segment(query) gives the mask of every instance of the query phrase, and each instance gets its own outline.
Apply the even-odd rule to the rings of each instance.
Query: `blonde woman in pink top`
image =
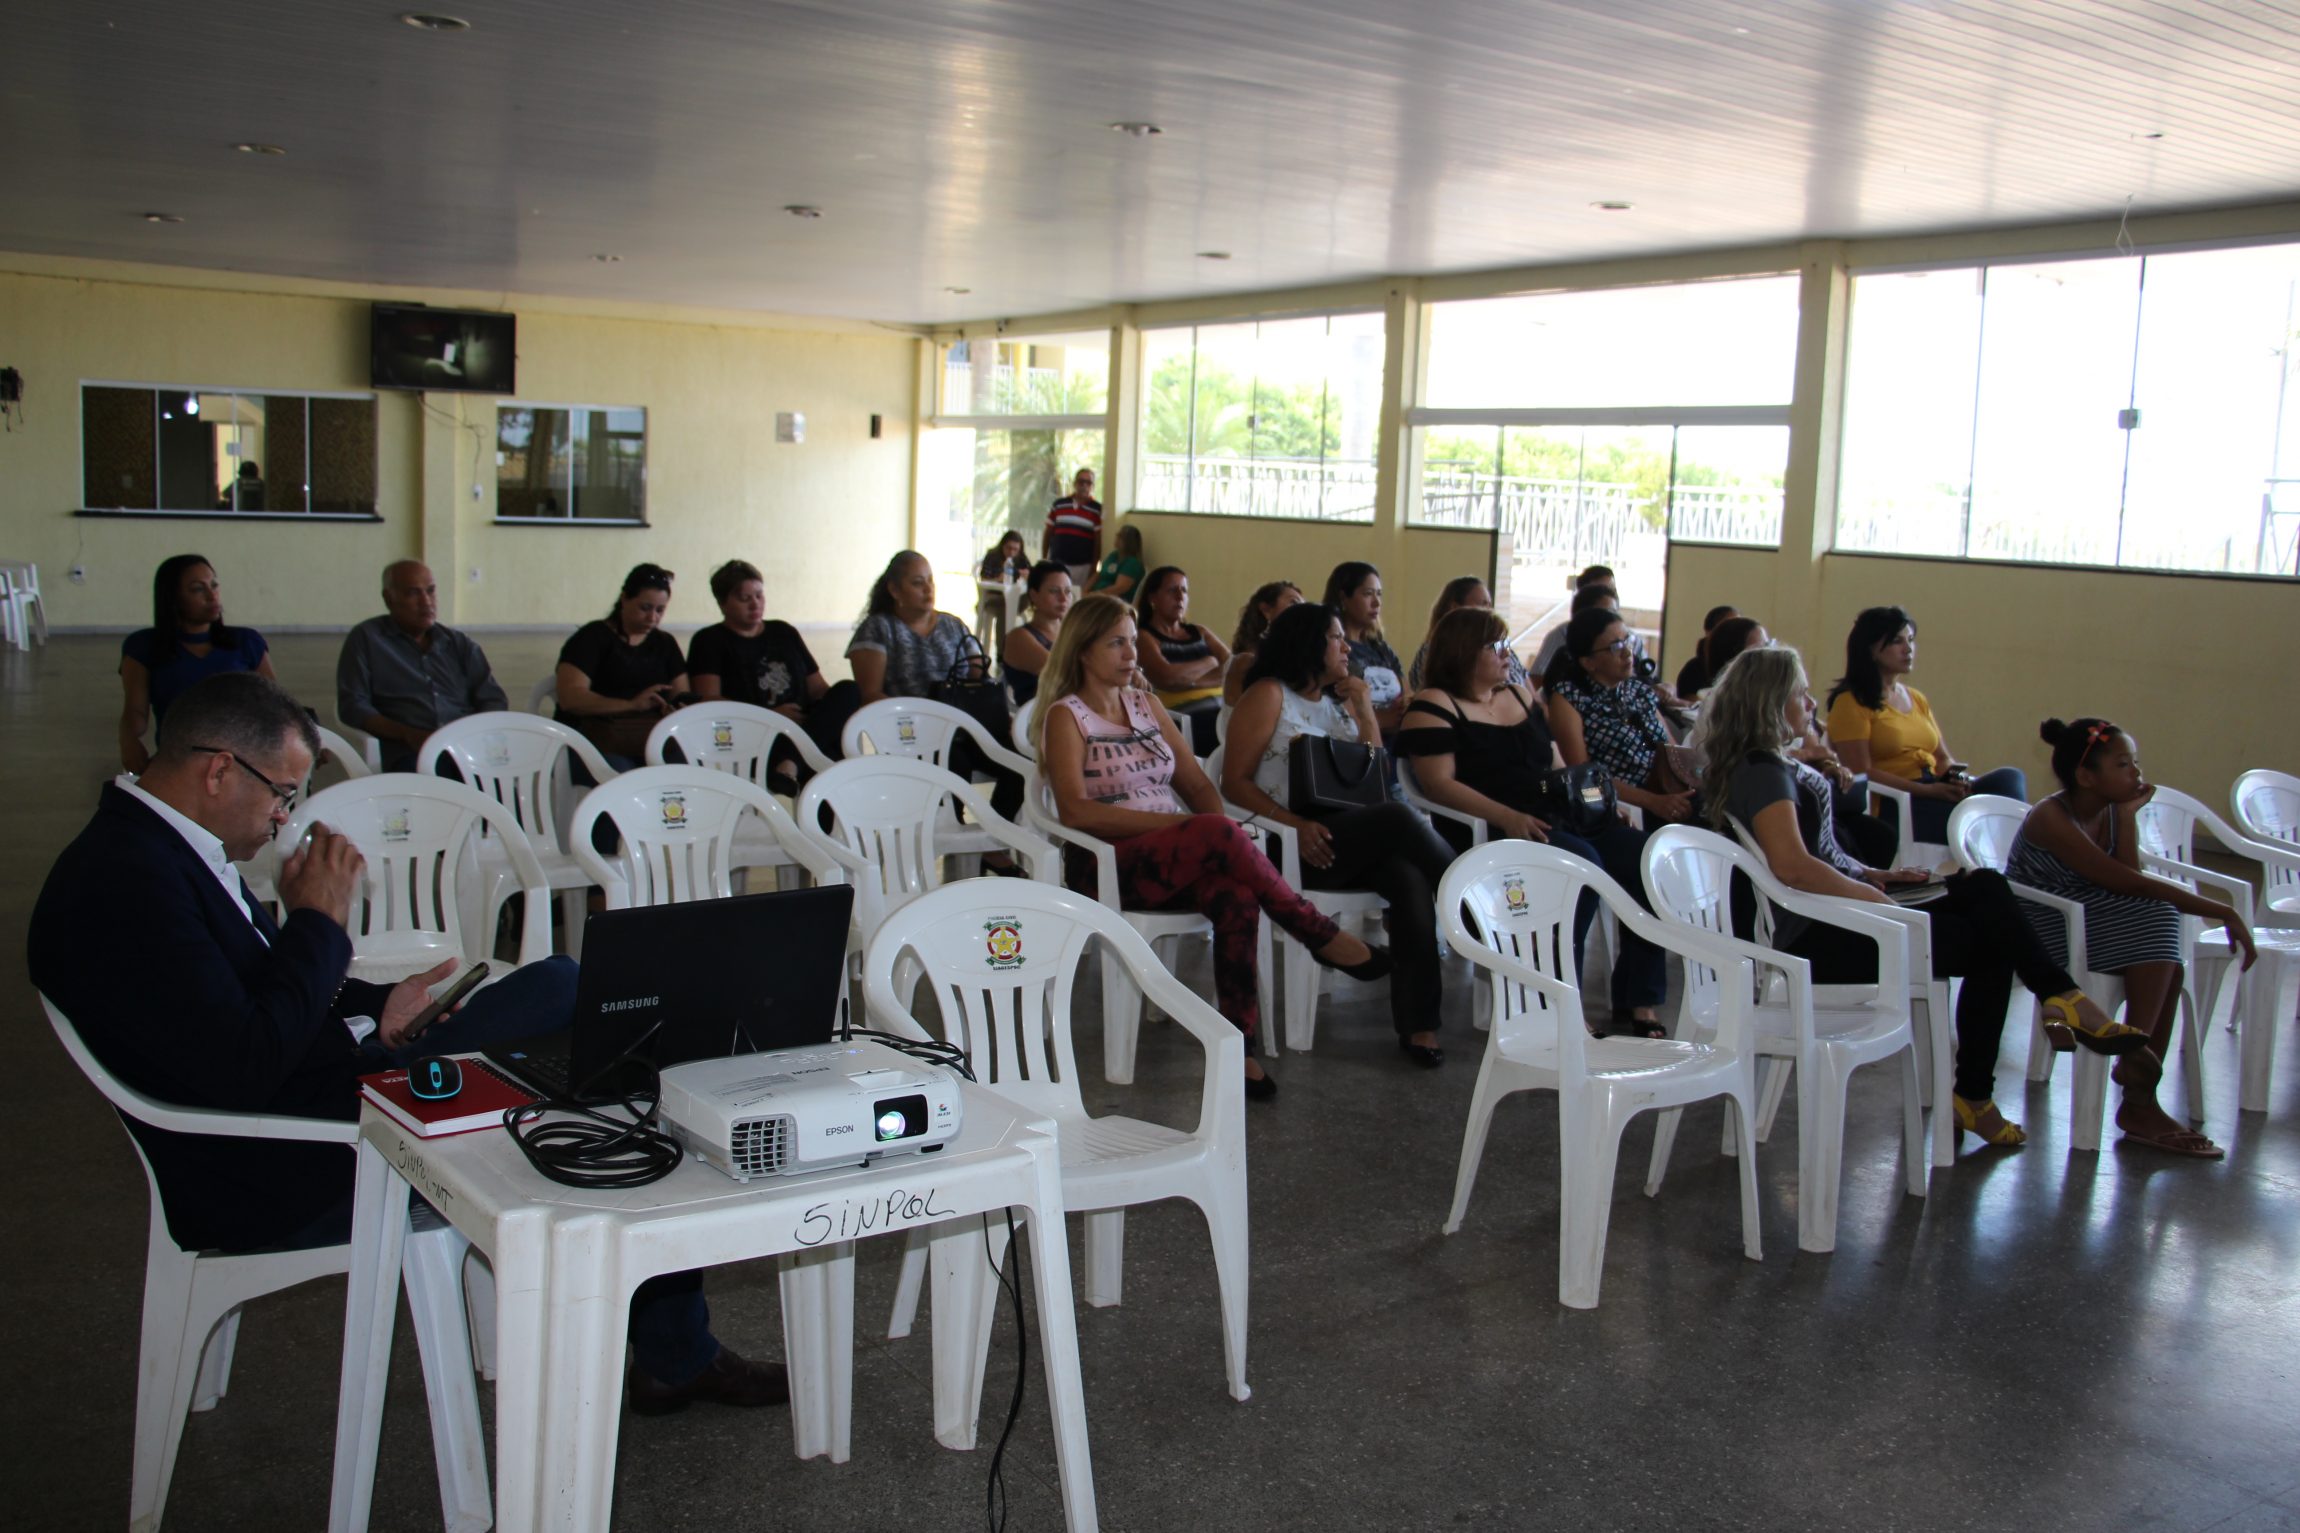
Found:
[[[1290,887],[1239,824],[1232,820],[1171,716],[1150,694],[1136,687],[1136,625],[1132,609],[1113,597],[1092,594],[1078,601],[1066,618],[1044,671],[1032,731],[1042,769],[1064,825],[1113,843],[1123,905],[1144,910],[1195,910],[1213,922],[1216,1008],[1251,1039],[1258,1025],[1256,939],[1259,918],[1265,912],[1324,964],[1367,980],[1389,972],[1389,955],[1346,933]],[[1277,1088],[1249,1049],[1245,1066],[1248,1098],[1267,1101]]]

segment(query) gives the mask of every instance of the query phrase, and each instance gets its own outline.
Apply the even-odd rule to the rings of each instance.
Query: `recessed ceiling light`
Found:
[[[265,156],[283,156],[288,152],[280,145],[252,142],[239,142],[231,146],[235,151],[243,154]]]
[[[460,18],[439,14],[409,12],[400,14],[398,18],[402,24],[416,29],[438,32],[458,32],[470,29],[470,22]]]
[[[146,223],[159,224],[181,224],[184,220],[182,216],[161,212],[147,212],[140,215]]]
[[[2146,133],[2140,136],[2145,140],[2150,141],[2158,141],[2162,140],[2166,137],[2165,133],[2158,131]]]
[[[1228,251],[1214,250],[1196,252],[1198,259],[1213,261],[1227,261],[1232,259],[1232,253]]]
[[[822,210],[817,206],[798,204],[784,206],[783,211],[792,216],[804,219],[819,219],[822,215]]]
[[[946,294],[963,296],[971,293],[971,288],[962,286],[948,286],[943,290]]]
[[[1122,122],[1108,124],[1112,130],[1133,138],[1145,138],[1162,134],[1162,130],[1158,125],[1148,122]]]
[[[594,262],[605,264],[620,263],[623,259],[619,254],[607,253],[596,253],[591,257]]]
[[[1599,200],[1591,202],[1590,206],[1595,209],[1605,211],[1629,211],[1635,206],[1632,202],[1621,200]]]

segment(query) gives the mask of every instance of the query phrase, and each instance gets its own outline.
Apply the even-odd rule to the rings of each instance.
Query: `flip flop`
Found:
[[[2226,1151],[2201,1133],[2175,1127],[2155,1135],[2143,1135],[2130,1130],[2122,1130],[2120,1142],[2154,1149],[2179,1157],[2218,1160],[2224,1158]]]

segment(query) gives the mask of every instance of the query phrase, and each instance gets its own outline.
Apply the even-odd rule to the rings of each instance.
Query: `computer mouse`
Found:
[[[410,1090],[415,1097],[424,1100],[440,1100],[455,1097],[463,1087],[462,1074],[458,1061],[449,1056],[424,1056],[414,1061],[409,1070]]]

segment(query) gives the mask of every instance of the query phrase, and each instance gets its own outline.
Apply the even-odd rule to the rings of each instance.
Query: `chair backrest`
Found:
[[[2300,777],[2267,769],[2253,769],[2241,774],[2232,788],[2231,805],[2238,829],[2253,839],[2300,854]],[[2286,900],[2300,890],[2300,867],[2278,862],[2263,864],[2264,892],[2271,900]]]
[[[772,791],[767,772],[776,742],[787,741],[811,771],[825,770],[831,763],[796,721],[771,709],[730,701],[708,701],[670,713],[655,725],[646,742],[645,758],[649,765],[671,765],[666,747],[675,742],[685,763],[731,774]]]
[[[1010,733],[1016,753],[1032,761],[1038,758],[1030,736],[1030,728],[1039,700],[1036,696],[1018,705],[1014,711]]]
[[[323,751],[343,773],[347,780],[371,775],[377,769],[368,752],[352,745],[347,738],[322,726],[316,726]]]
[[[1073,994],[1083,952],[1091,938],[1125,966],[1151,1002],[1212,1047],[1237,1046],[1241,1064],[1213,1072],[1200,1109],[1199,1134],[1208,1135],[1225,1123],[1242,1129],[1242,1046],[1234,1029],[1160,963],[1147,943],[1116,912],[1058,886],[1012,880],[964,880],[919,896],[879,925],[865,952],[864,998],[874,1024],[892,1031],[924,1033],[903,997],[909,991],[901,960],[915,959],[935,999],[942,1037],[964,1049],[979,1080],[1031,1110],[1075,1118],[1084,1115],[1071,1028]]]
[[[1950,815],[1947,831],[1950,855],[1960,869],[2006,870],[2014,844],[2031,808],[2021,800],[1995,795],[1972,795],[1959,802]]]
[[[452,761],[466,783],[508,809],[533,846],[548,853],[566,854],[563,810],[572,791],[570,761],[579,758],[597,783],[611,779],[615,773],[595,746],[576,731],[553,720],[501,711],[470,715],[440,727],[430,735],[417,755],[417,774],[431,777],[442,755]]]
[[[356,953],[453,951],[470,963],[491,955],[493,934],[481,928],[486,895],[479,872],[478,853],[482,830],[500,845],[519,891],[526,895],[518,962],[526,963],[550,953],[547,879],[524,831],[509,809],[471,787],[419,774],[393,773],[364,777],[327,788],[302,803],[276,837],[280,846],[295,847],[314,823],[325,823],[351,840],[365,859],[364,884],[349,925]]]
[[[1605,885],[1620,893],[1600,868],[1545,843],[1503,842],[1471,850],[1455,860],[1442,880],[1438,900],[1448,945],[1490,973],[1491,1046],[1517,1053],[1553,1056],[1562,1091],[1579,1083],[1586,1074],[1586,1033],[1573,925],[1582,891]]]
[[[843,882],[843,871],[815,842],[801,833],[789,813],[766,791],[743,777],[695,765],[639,767],[589,791],[575,807],[570,838],[576,859],[616,908],[654,906],[732,895],[736,837],[749,816],[758,816],[787,854],[821,884]],[[596,850],[591,831],[601,815],[613,822],[622,843],[613,861]]]
[[[1670,824],[1651,834],[1641,855],[1641,874],[1652,909],[1661,920],[1729,940],[1735,937],[1730,899],[1731,874],[1749,855],[1727,839],[1699,826]],[[1684,955],[1683,1007],[1706,1025],[1713,1026],[1721,1003],[1720,971],[1692,955]]]
[[[549,716],[549,705],[556,705],[556,668],[551,672],[547,673],[530,688],[525,710],[530,715]]]
[[[844,757],[852,760],[866,753],[906,757],[948,770],[949,754],[960,735],[971,736],[985,759],[1020,774],[1027,772],[1028,760],[994,739],[975,719],[956,707],[929,699],[904,697],[883,699],[855,711],[841,732]]]
[[[861,931],[873,933],[888,915],[941,883],[937,837],[945,831],[957,806],[965,805],[979,824],[995,823],[1017,838],[1037,845],[1030,860],[1035,873],[1051,882],[1057,859],[1042,837],[1003,820],[971,786],[947,770],[899,755],[857,756],[835,763],[809,781],[799,796],[795,818],[800,830],[833,858],[856,888],[856,920]]]

